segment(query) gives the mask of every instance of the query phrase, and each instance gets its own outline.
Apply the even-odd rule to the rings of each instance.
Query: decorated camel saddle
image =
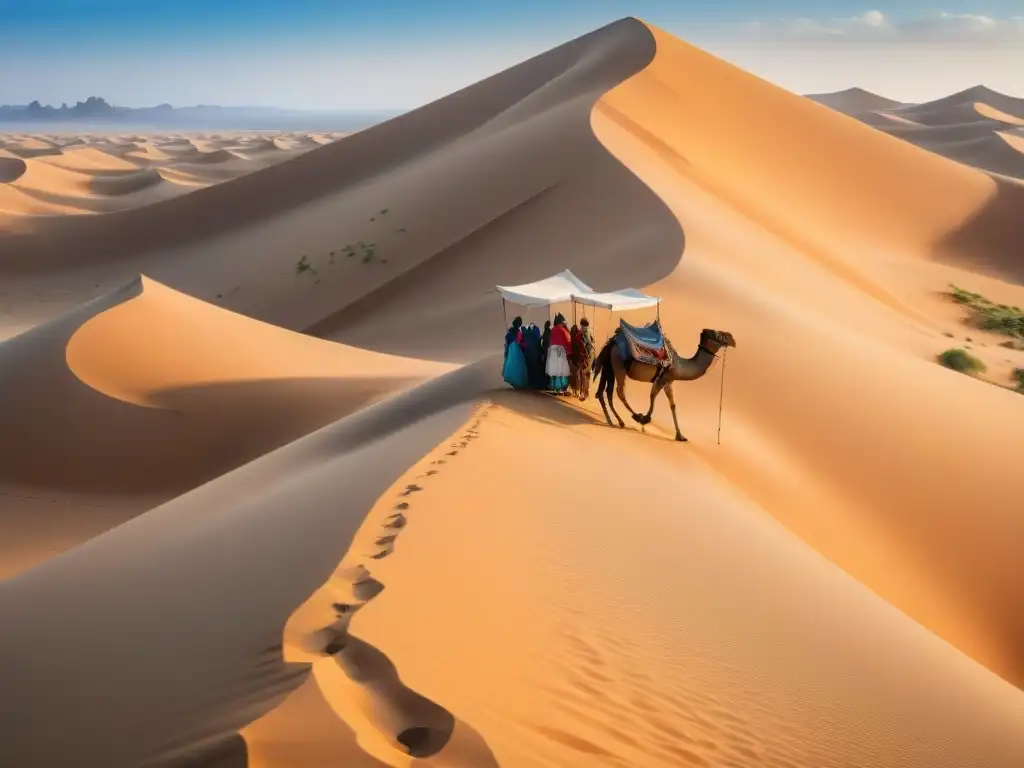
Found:
[[[670,367],[673,363],[675,354],[658,321],[642,326],[634,326],[621,319],[616,335],[617,340],[624,362],[637,362],[664,368]]]

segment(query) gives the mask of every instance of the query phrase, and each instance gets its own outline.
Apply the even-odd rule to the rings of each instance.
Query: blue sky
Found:
[[[817,92],[859,85],[902,100],[925,100],[980,82],[1013,93],[1024,77],[1024,7],[1022,0],[970,2],[916,0],[858,3],[842,0],[459,0],[294,0],[290,2],[205,0],[0,0],[0,103],[73,102],[94,94],[124,105],[217,103],[323,109],[382,109],[415,107],[624,15],[640,17],[793,91]]]

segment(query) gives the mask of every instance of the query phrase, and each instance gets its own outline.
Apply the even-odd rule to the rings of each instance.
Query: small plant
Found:
[[[951,289],[947,294],[952,300],[966,307],[970,314],[970,320],[976,327],[1005,335],[1024,339],[1024,313],[1019,307],[1002,304],[995,304],[980,294],[967,291],[952,284]]]
[[[1024,368],[1014,368],[1011,374],[1011,378],[1015,383],[1015,390],[1020,393],[1024,394]]]
[[[970,354],[964,349],[953,348],[945,351],[938,356],[940,364],[952,370],[971,375],[979,373],[983,373],[987,370],[985,365],[982,361]]]

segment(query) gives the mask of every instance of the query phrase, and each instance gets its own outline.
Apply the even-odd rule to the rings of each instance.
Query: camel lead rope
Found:
[[[724,390],[724,381],[726,362],[726,358],[728,347],[723,348],[722,362],[723,360],[722,373],[720,379],[720,400],[718,426],[718,437],[717,441],[719,446],[721,442],[722,410],[723,406]]]

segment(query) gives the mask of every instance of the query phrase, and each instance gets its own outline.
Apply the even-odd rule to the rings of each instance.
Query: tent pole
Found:
[[[503,296],[502,303],[503,311],[503,315],[505,323],[505,329],[507,330],[509,326],[507,318],[506,301]]]

